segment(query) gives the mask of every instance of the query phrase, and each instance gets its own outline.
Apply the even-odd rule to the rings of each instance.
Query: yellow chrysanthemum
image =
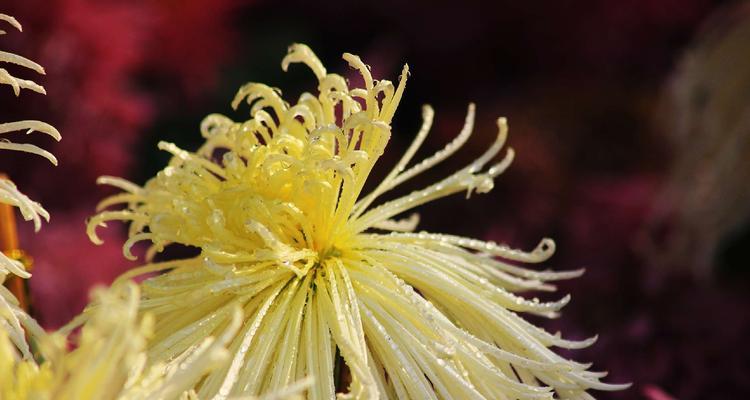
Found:
[[[31,276],[22,262],[0,251],[0,330],[12,340],[27,360],[32,357],[26,342],[24,328],[34,335],[42,331],[40,327],[21,309],[15,296],[2,285],[8,275],[12,274],[22,278],[27,278]],[[40,229],[42,219],[49,220],[49,215],[40,204],[30,199],[18,190],[14,183],[7,179],[0,178],[0,203],[8,204],[19,209],[23,218],[28,221],[32,220],[36,231]],[[11,132],[24,130],[29,134],[35,131],[44,133],[52,137],[56,140],[60,140],[61,136],[55,128],[43,122],[34,120],[26,120],[0,124],[0,135]],[[22,89],[27,89],[38,93],[45,94],[44,88],[32,81],[18,78],[12,75],[4,68],[0,68],[0,85],[10,85],[17,97]],[[14,143],[6,140],[0,140],[0,149],[21,151],[39,155],[46,158],[56,166],[57,160],[52,154],[34,145]],[[0,65],[12,64],[32,70],[40,74],[44,74],[44,69],[38,64],[28,59],[12,53],[0,51]],[[22,27],[13,17],[0,13],[0,20],[21,31]],[[0,30],[0,35],[5,34],[5,30]]]
[[[520,297],[515,292],[554,289],[550,281],[578,276],[581,272],[534,271],[514,264],[542,262],[553,253],[554,243],[546,238],[530,253],[487,242],[443,234],[413,233],[418,219],[391,219],[429,201],[458,192],[486,192],[493,188],[493,179],[505,170],[514,156],[511,150],[496,164],[486,167],[502,148],[508,129],[504,118],[498,119],[499,133],[493,145],[474,162],[445,179],[401,198],[370,207],[380,196],[449,157],[465,143],[472,131],[475,113],[472,105],[460,135],[441,151],[410,168],[406,168],[429,131],[433,115],[432,108],[424,107],[424,123],[416,138],[398,164],[370,194],[360,196],[367,177],[384,150],[391,134],[391,121],[404,89],[409,69],[405,67],[397,85],[372,78],[368,67],[356,56],[344,53],[343,58],[363,76],[365,88],[350,89],[342,76],[328,73],[316,56],[305,45],[293,45],[281,64],[284,71],[292,63],[305,63],[319,79],[318,96],[305,92],[293,106],[283,101],[278,90],[256,82],[242,86],[231,105],[236,108],[244,99],[250,106],[250,120],[237,123],[222,115],[208,115],[200,129],[206,141],[194,154],[163,142],[158,146],[174,155],[168,166],[142,187],[118,178],[104,177],[99,181],[125,190],[101,202],[100,209],[125,203],[125,210],[100,212],[88,222],[91,240],[100,243],[94,229],[112,220],[130,221],[130,237],[123,250],[127,257],[135,241],[151,240],[150,256],[172,242],[200,248],[199,257],[144,265],[125,274],[120,280],[156,271],[162,273],[143,282],[142,311],[154,315],[154,338],[147,353],[154,363],[177,358],[228,324],[236,303],[242,308],[246,321],[229,346],[233,360],[225,367],[210,373],[195,390],[201,397],[217,399],[272,391],[309,375],[316,379],[308,398],[334,399],[337,385],[336,360],[341,356],[351,372],[351,381],[342,397],[420,399],[589,398],[586,389],[614,390],[624,386],[600,383],[601,373],[587,371],[588,366],[559,357],[549,347],[580,348],[594,341],[568,341],[528,323],[518,313],[553,316],[569,299],[546,303]]]

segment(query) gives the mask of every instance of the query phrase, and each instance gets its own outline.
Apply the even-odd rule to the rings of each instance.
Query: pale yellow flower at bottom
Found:
[[[94,305],[89,309],[90,317],[80,332],[75,349],[68,351],[66,337],[59,334],[40,337],[38,344],[45,360],[40,366],[34,360],[22,359],[9,341],[5,330],[0,331],[0,399],[9,400],[35,399],[44,400],[98,400],[121,399],[126,400],[193,399],[197,398],[192,389],[207,372],[228,362],[229,356],[225,346],[238,330],[242,319],[239,309],[233,310],[228,325],[218,337],[208,337],[197,343],[179,357],[164,363],[149,363],[145,349],[147,341],[151,334],[153,322],[149,315],[138,316],[140,294],[137,286],[131,282],[110,290],[97,290]],[[302,390],[310,382],[302,382],[284,393],[290,395]]]
[[[308,398],[329,400],[336,396],[360,399],[514,399],[591,398],[586,389],[615,390],[626,386],[599,382],[604,373],[590,372],[587,365],[564,359],[549,348],[581,348],[594,340],[569,341],[526,322],[519,313],[553,317],[569,298],[551,302],[524,299],[517,292],[554,290],[551,281],[578,276],[582,271],[563,272],[537,271],[517,265],[545,261],[555,249],[549,238],[529,253],[493,243],[444,234],[413,233],[419,218],[392,219],[422,204],[455,193],[487,192],[514,157],[511,150],[495,165],[489,163],[501,151],[508,131],[505,119],[498,119],[498,138],[481,157],[452,175],[411,194],[370,207],[380,196],[449,157],[465,143],[473,129],[474,109],[471,105],[464,128],[455,140],[426,160],[407,168],[431,127],[433,111],[426,106],[421,131],[396,166],[369,195],[360,196],[367,178],[391,136],[391,121],[404,89],[409,68],[405,67],[397,86],[386,80],[375,81],[359,57],[346,53],[343,58],[361,74],[365,87],[350,89],[344,77],[329,73],[305,45],[293,45],[281,65],[285,70],[290,63],[305,63],[318,79],[318,94],[303,93],[295,105],[285,103],[276,89],[255,82],[241,87],[232,105],[248,100],[251,119],[237,123],[222,115],[209,115],[200,127],[206,142],[195,152],[185,151],[168,142],[158,146],[174,155],[168,166],[142,187],[118,178],[104,177],[99,180],[125,191],[101,202],[100,210],[116,204],[126,205],[123,211],[103,211],[89,221],[89,235],[97,243],[96,227],[112,220],[130,221],[130,236],[124,251],[129,258],[132,244],[143,239],[153,242],[149,256],[171,243],[197,247],[201,254],[194,258],[149,264],[126,273],[121,279],[148,273],[162,273],[144,281],[141,311],[153,314],[156,332],[147,352],[154,363],[179,357],[228,323],[233,307],[240,303],[246,320],[229,345],[231,363],[208,374],[196,389],[200,397],[220,399],[238,395],[255,395],[274,391],[306,376],[316,378]],[[351,383],[337,382],[336,365],[341,358],[351,371]]]

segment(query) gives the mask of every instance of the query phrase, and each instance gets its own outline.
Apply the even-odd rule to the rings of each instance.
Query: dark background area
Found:
[[[24,23],[24,32],[1,36],[2,48],[38,60],[48,71],[39,81],[47,87],[47,97],[24,92],[17,100],[8,88],[0,93],[2,121],[34,117],[56,125],[63,135],[63,142],[29,139],[54,152],[61,161],[57,170],[37,159],[4,153],[0,165],[27,194],[43,203],[54,217],[38,235],[22,225],[24,245],[37,261],[32,288],[37,315],[48,328],[61,325],[84,306],[88,286],[107,282],[129,266],[120,253],[125,229],[105,229],[105,246],[93,246],[84,235],[84,221],[107,191],[93,183],[102,174],[126,176],[140,184],[164,166],[169,156],[155,147],[161,139],[191,150],[200,145],[199,123],[206,114],[220,112],[239,120],[248,110],[231,111],[229,103],[239,85],[252,80],[281,88],[290,103],[303,91],[315,91],[315,77],[303,67],[294,66],[285,74],[279,65],[289,43],[308,43],[329,70],[354,79],[341,58],[343,51],[357,54],[372,67],[374,78],[396,79],[406,61],[412,72],[394,122],[394,136],[371,182],[385,175],[419,128],[421,104],[430,103],[437,111],[432,132],[416,159],[438,150],[460,131],[469,101],[478,104],[474,138],[454,157],[409,186],[418,188],[467,164],[494,140],[497,116],[508,117],[515,161],[490,194],[446,198],[421,208],[422,229],[475,236],[531,250],[542,237],[554,237],[559,252],[544,266],[558,269],[588,268],[584,277],[561,284],[559,292],[574,296],[559,320],[538,322],[575,339],[599,333],[599,343],[570,356],[610,372],[612,382],[633,382],[633,388],[620,393],[594,393],[599,398],[700,399],[744,398],[750,396],[750,312],[750,227],[747,208],[750,146],[736,146],[739,157],[731,158],[711,144],[749,142],[750,125],[732,120],[717,135],[700,123],[684,125],[684,115],[714,97],[712,77],[736,76],[726,91],[748,93],[750,70],[728,66],[744,64],[750,56],[750,36],[734,51],[712,52],[736,27],[750,24],[746,3],[707,0],[534,2],[339,2],[200,0],[107,1],[51,0],[13,2],[4,11]],[[737,115],[750,115],[750,93],[725,104]],[[717,60],[700,80],[685,72],[688,61],[700,65]],[[730,175],[709,185],[699,177]],[[702,206],[698,212],[681,199],[694,199]],[[708,201],[694,193],[715,193]]]

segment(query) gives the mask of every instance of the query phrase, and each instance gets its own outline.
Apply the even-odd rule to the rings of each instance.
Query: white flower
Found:
[[[233,358],[226,367],[213,371],[195,389],[201,397],[217,398],[271,392],[310,375],[316,379],[308,398],[333,399],[337,390],[337,358],[344,359],[352,380],[341,397],[363,399],[389,398],[416,399],[590,398],[586,389],[613,390],[626,387],[599,382],[604,373],[588,372],[588,366],[557,356],[550,347],[581,348],[595,340],[569,341],[526,322],[520,313],[552,317],[568,302],[569,297],[548,303],[522,298],[518,292],[554,290],[551,281],[578,276],[582,271],[563,272],[537,271],[516,264],[542,262],[554,252],[554,243],[547,238],[529,253],[488,242],[444,234],[414,233],[418,218],[392,219],[422,204],[455,193],[488,192],[513,158],[512,149],[497,163],[489,164],[502,149],[508,131],[505,119],[499,118],[497,139],[486,152],[469,165],[439,182],[400,198],[372,207],[380,196],[449,157],[468,140],[474,124],[474,106],[470,107],[464,128],[457,138],[436,154],[408,168],[410,161],[427,136],[433,117],[432,108],[424,107],[424,125],[400,162],[371,193],[361,196],[366,179],[391,138],[391,121],[404,89],[409,69],[405,67],[398,83],[373,80],[368,67],[356,56],[346,53],[343,58],[363,76],[365,88],[349,88],[344,78],[328,72],[308,47],[294,44],[282,62],[282,69],[293,63],[306,63],[318,79],[318,94],[303,93],[295,105],[285,103],[276,89],[255,82],[242,87],[232,103],[235,108],[245,99],[250,106],[251,119],[237,123],[222,115],[209,115],[200,127],[206,142],[194,153],[163,142],[158,146],[174,155],[168,166],[142,187],[117,178],[103,177],[99,182],[116,186],[125,191],[101,202],[100,209],[124,203],[123,211],[103,211],[89,221],[89,234],[94,242],[100,242],[94,229],[110,220],[130,221],[130,238],[123,249],[127,257],[135,241],[153,241],[149,256],[172,242],[197,247],[202,253],[194,258],[149,264],[126,273],[119,281],[147,273],[161,273],[144,281],[141,310],[154,316],[155,336],[149,347],[150,360],[160,362],[177,358],[228,324],[234,307],[241,306],[246,321],[228,346]]]

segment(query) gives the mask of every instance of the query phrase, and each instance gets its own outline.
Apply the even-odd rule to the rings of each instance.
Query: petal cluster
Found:
[[[0,51],[0,85],[9,85],[17,97],[22,89],[26,89],[42,94],[46,94],[44,88],[33,81],[19,78],[12,75],[5,67],[9,64],[31,70],[39,74],[45,74],[44,68],[33,61],[13,53]],[[4,179],[0,181],[0,201],[19,208],[24,219],[33,221],[36,231],[40,229],[42,219],[49,219],[49,215],[40,205],[21,193],[11,181]],[[33,120],[24,120],[12,122],[0,123],[0,135],[17,131],[25,131],[30,134],[36,131],[46,134],[59,141],[61,137],[60,133],[52,126],[41,121]],[[57,160],[53,154],[33,144],[11,142],[7,141],[0,141],[0,149],[27,152],[41,156],[49,160],[52,164],[57,165]],[[14,29],[22,30],[20,23],[12,17],[4,14],[0,14],[0,21],[10,24]],[[0,30],[0,35],[5,34],[4,30]],[[3,261],[1,265],[7,264]]]
[[[236,109],[244,100],[250,107],[250,119],[238,122],[219,114],[207,116],[200,128],[206,142],[193,153],[163,141],[158,147],[173,154],[170,164],[142,187],[119,178],[103,177],[99,181],[124,190],[100,203],[100,212],[89,221],[89,236],[97,243],[96,228],[114,220],[130,221],[129,239],[123,250],[129,259],[134,242],[149,241],[148,260],[173,242],[200,249],[198,257],[148,264],[124,274],[114,286],[140,275],[158,273],[143,281],[140,311],[154,316],[154,336],[148,347],[149,362],[160,363],[182,357],[204,339],[230,326],[234,308],[241,307],[245,322],[228,344],[231,361],[211,373],[194,387],[199,397],[219,399],[272,392],[310,376],[316,381],[307,394],[310,399],[355,398],[443,399],[506,399],[590,398],[587,389],[612,390],[624,387],[598,381],[604,374],[555,354],[553,347],[572,349],[590,345],[594,340],[570,341],[528,323],[522,314],[554,317],[570,298],[547,302],[522,297],[522,291],[554,291],[553,281],[578,276],[582,271],[539,271],[522,265],[545,261],[554,251],[554,243],[546,238],[530,253],[502,245],[450,235],[416,231],[418,216],[396,219],[422,204],[456,193],[488,192],[513,159],[512,149],[494,163],[507,137],[507,121],[499,118],[497,140],[472,163],[432,185],[387,202],[379,201],[383,195],[451,156],[468,140],[473,130],[474,107],[470,105],[464,128],[444,149],[417,163],[411,161],[430,130],[434,111],[424,107],[424,122],[415,139],[392,171],[369,194],[362,194],[365,183],[391,136],[391,122],[405,87],[409,69],[405,66],[397,84],[372,78],[369,68],[355,55],[342,56],[361,75],[364,86],[352,88],[342,76],[329,73],[308,47],[294,44],[282,62],[283,70],[293,63],[306,63],[318,80],[317,94],[303,93],[294,105],[286,103],[277,89],[256,82],[242,86],[232,104]]]
[[[2,285],[9,275],[25,279],[31,276],[19,258],[19,251],[5,253],[0,250],[0,331],[16,345],[26,359],[30,359],[31,355],[24,328],[34,335],[39,334],[42,330],[24,311],[13,294]],[[23,218],[28,221],[32,221],[36,231],[40,229],[42,219],[49,220],[49,214],[40,204],[32,200],[20,191],[13,182],[5,177],[0,176],[0,202],[18,208]],[[22,89],[27,89],[38,93],[45,94],[44,88],[35,82],[15,77],[5,67],[12,65],[31,70],[39,74],[45,74],[42,66],[26,58],[10,52],[0,51],[0,86],[5,85],[10,86],[17,97]],[[52,126],[43,122],[34,120],[0,123],[0,135],[17,131],[25,131],[29,135],[35,131],[47,134],[57,140],[61,139],[59,132]],[[0,140],[0,150],[20,151],[43,156],[56,166],[57,160],[51,153],[33,144],[17,143],[6,140]],[[13,17],[0,13],[0,23],[5,23],[18,30],[22,30],[20,23]],[[4,30],[0,29],[0,35],[6,34]]]
[[[240,310],[234,310],[230,323],[221,336],[206,338],[180,357],[167,363],[148,363],[146,351],[146,343],[151,334],[153,319],[148,314],[139,316],[138,309],[140,295],[138,287],[132,283],[108,290],[99,289],[94,295],[96,305],[88,310],[90,318],[77,337],[75,349],[70,352],[67,348],[68,337],[61,333],[37,336],[37,345],[45,360],[39,364],[32,359],[22,359],[10,343],[6,331],[0,330],[0,398],[7,399],[57,399],[61,400],[110,399],[160,399],[195,398],[194,385],[206,372],[225,363],[230,356],[224,347],[240,326],[242,316]]]

